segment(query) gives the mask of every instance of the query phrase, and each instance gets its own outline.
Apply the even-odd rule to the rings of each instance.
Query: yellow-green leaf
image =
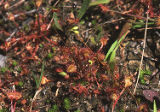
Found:
[[[93,6],[101,4],[106,4],[110,2],[110,0],[97,0],[95,1],[90,3],[89,6]]]

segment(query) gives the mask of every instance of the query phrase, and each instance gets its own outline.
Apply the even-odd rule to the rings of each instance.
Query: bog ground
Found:
[[[26,0],[1,0],[0,3],[0,85],[0,112],[159,112],[160,110],[160,24],[160,0]]]

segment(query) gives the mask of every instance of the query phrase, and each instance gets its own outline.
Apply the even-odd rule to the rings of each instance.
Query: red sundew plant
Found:
[[[59,64],[63,66],[63,70],[62,68],[57,68],[56,71],[57,73],[62,74],[66,73],[65,74],[70,77],[68,81],[69,81],[73,84],[71,84],[71,89],[72,89],[78,93],[80,94],[84,93],[85,94],[89,94],[93,93],[96,94],[100,94],[103,89],[105,88],[104,85],[111,83],[116,83],[119,81],[119,77],[120,77],[118,73],[108,75],[108,71],[110,70],[107,64],[103,61],[105,57],[105,56],[102,52],[101,54],[101,50],[98,50],[98,52],[95,52],[93,51],[89,48],[74,46],[72,47],[59,47],[59,49],[57,49],[55,54],[56,54],[53,58],[55,62],[55,63]],[[117,85],[116,92],[117,92],[118,88],[119,85]],[[101,43],[105,45],[107,43]],[[117,81],[112,81],[112,80],[116,80]],[[116,85],[117,84],[114,84],[112,85]],[[99,48],[102,49],[102,48],[103,47]],[[114,91],[110,92],[113,93],[113,92]]]
[[[11,112],[15,112],[16,106],[16,101],[20,99],[21,97],[22,99],[22,93],[15,91],[7,91],[1,88],[0,88],[2,91],[8,98],[11,102]],[[15,102],[13,105],[14,100]]]

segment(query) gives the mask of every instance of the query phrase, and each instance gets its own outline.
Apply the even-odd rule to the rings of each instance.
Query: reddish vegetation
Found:
[[[68,24],[70,28],[74,25],[78,27],[80,22],[73,10],[67,17],[65,21],[58,18],[63,13],[60,8],[51,8],[54,6],[48,7],[53,9],[49,10],[43,10],[41,8],[43,0],[35,0],[34,3],[37,13],[33,16],[34,20],[30,22],[30,27],[29,31],[18,30],[9,40],[5,40],[0,46],[0,48],[6,53],[11,52],[14,58],[19,60],[19,65],[15,67],[11,60],[7,63],[10,68],[16,68],[16,71],[9,69],[4,72],[5,76],[3,76],[4,81],[0,80],[0,86],[1,90],[4,95],[1,95],[0,101],[3,101],[3,99],[8,98],[11,102],[11,111],[14,112],[16,107],[16,102],[21,99],[20,104],[26,106],[27,110],[30,105],[27,107],[28,100],[22,95],[22,92],[13,91],[9,92],[5,92],[4,89],[9,88],[13,86],[19,86],[20,79],[26,79],[27,84],[33,83],[33,76],[30,75],[35,72],[35,73],[40,74],[39,63],[41,64],[45,59],[46,63],[46,71],[42,75],[40,85],[42,88],[49,83],[54,82],[55,86],[59,81],[65,82],[69,93],[87,96],[104,96],[112,102],[112,111],[113,111],[121,96],[124,92],[126,90],[132,85],[133,76],[129,76],[129,74],[120,74],[119,70],[119,66],[114,63],[116,65],[112,68],[108,63],[109,62],[104,61],[106,52],[105,54],[103,50],[108,43],[110,32],[113,33],[110,30],[99,39],[96,43],[96,50],[92,49],[88,44],[88,40],[86,41],[82,34],[74,34],[76,42],[70,42],[70,36],[69,39],[66,35],[70,30],[63,31]],[[100,10],[103,15],[109,12],[109,16],[113,16],[112,22],[114,26],[114,18],[119,18],[115,16],[115,12],[116,13],[127,16],[135,17],[137,19],[147,19],[142,16],[146,7],[150,17],[159,17],[158,13],[156,13],[154,8],[152,4],[152,0],[139,0],[131,4],[127,3],[133,7],[128,8],[125,6],[121,8],[121,12],[111,10],[111,7],[101,4],[97,6]],[[20,26],[17,20],[22,20],[26,17],[24,12],[13,12],[8,14],[6,19],[19,29]],[[146,98],[152,102],[153,102],[153,97],[158,96],[158,93],[151,91],[145,91],[144,89],[143,93]],[[3,0],[0,2],[0,6],[4,5],[2,10],[7,11],[10,4]],[[147,111],[148,107],[146,104],[140,104],[136,111],[140,111],[144,110]],[[120,0],[116,0],[116,7],[118,7],[125,4],[125,1]],[[4,30],[0,30],[0,34],[4,35],[8,37],[12,34]],[[160,19],[158,18],[155,25],[160,25]],[[56,18],[48,15],[54,15],[55,13],[59,16]],[[142,10],[141,12],[139,7],[137,10],[138,5],[143,6]],[[114,30],[118,30],[120,25],[116,25]],[[105,107],[101,106],[101,111],[105,112]],[[50,58],[46,58],[49,53],[53,54]],[[52,80],[46,76],[51,74]],[[55,25],[57,29],[52,28],[50,27]],[[99,16],[95,17],[100,19],[96,21],[102,20]],[[58,94],[59,86],[55,93]],[[38,104],[33,101],[33,106]],[[52,38],[53,35],[56,35],[55,38]],[[27,82],[30,77],[30,83]],[[22,69],[18,71],[18,67]],[[14,15],[20,15],[17,17]],[[59,19],[56,21],[53,19]],[[128,28],[123,28],[128,30]],[[44,14],[41,13],[44,11]],[[52,81],[56,80],[57,82]],[[110,29],[112,28],[110,25]]]

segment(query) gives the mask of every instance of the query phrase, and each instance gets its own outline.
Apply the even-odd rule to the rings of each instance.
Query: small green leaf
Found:
[[[92,60],[88,60],[89,64],[92,65],[93,63],[93,61]]]
[[[59,72],[59,75],[64,76],[68,75],[67,74],[66,72]]]
[[[97,0],[95,1],[90,3],[89,6],[93,6],[101,4],[107,4],[111,1],[109,0]]]
[[[82,6],[79,12],[78,17],[80,20],[86,12],[89,6],[90,0],[84,0],[82,4]]]
[[[72,31],[80,29],[77,27],[79,26],[74,26],[71,30]]]
[[[57,28],[62,31],[62,28],[58,21],[57,13],[54,12],[53,15],[54,22],[56,27]]]

